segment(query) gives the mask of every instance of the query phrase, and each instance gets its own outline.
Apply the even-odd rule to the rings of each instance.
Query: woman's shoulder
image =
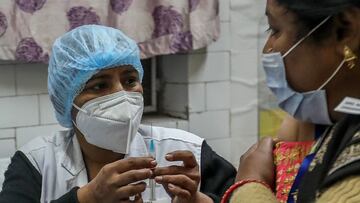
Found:
[[[316,199],[316,197],[321,196],[322,193],[335,184],[348,178],[348,177],[360,175],[360,138],[359,134],[360,126],[360,116],[356,116],[348,115],[333,126],[328,128],[321,138],[320,137],[314,148],[315,153],[307,171],[304,175],[299,187],[298,200],[300,202],[305,202]]]
[[[65,144],[72,136],[73,135],[71,130],[61,130],[45,136],[40,136],[36,137],[21,147],[20,147],[19,151],[21,151],[26,154],[35,151],[41,150],[47,147],[58,146]]]
[[[333,127],[329,133],[327,138],[323,142],[322,146],[318,150],[313,162],[323,163],[318,165],[322,166],[323,170],[319,170],[323,173],[324,180],[322,182],[322,189],[326,188],[332,185],[337,182],[342,180],[350,176],[360,175],[360,116],[348,115]]]
[[[53,134],[45,136],[39,136],[33,139],[32,140],[21,147],[20,147],[18,151],[22,152],[26,157],[32,164],[32,165],[36,167],[38,171],[42,170],[38,167],[41,166],[44,160],[45,156],[55,156],[56,151],[62,150],[64,151],[66,147],[68,142],[70,141],[73,136],[73,134],[71,130],[61,130],[63,131],[58,131],[53,133]]]
[[[336,152],[335,158],[328,172],[323,185],[330,185],[349,176],[360,175],[360,122],[357,129],[350,133],[351,136],[347,137],[340,149]]]

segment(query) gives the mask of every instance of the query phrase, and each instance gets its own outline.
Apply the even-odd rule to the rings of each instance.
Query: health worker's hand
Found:
[[[105,165],[94,179],[86,185],[80,188],[77,193],[78,198],[80,203],[128,203],[133,202],[138,203],[142,203],[141,193],[146,189],[146,182],[138,182],[153,177],[153,173],[151,169],[157,165],[156,161],[150,157],[142,157],[140,158],[127,158]],[[135,201],[129,198],[135,196]]]
[[[165,158],[168,161],[172,162],[176,161],[180,161],[184,162],[182,166],[173,165],[166,167],[159,167],[154,169],[155,181],[160,184],[162,184],[165,189],[172,198],[172,203],[213,203],[212,199],[202,193],[198,191],[199,183],[201,179],[200,175],[199,166],[196,159],[191,151],[173,151],[175,152],[168,153]]]

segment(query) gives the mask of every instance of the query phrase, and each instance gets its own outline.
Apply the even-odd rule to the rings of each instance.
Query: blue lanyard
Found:
[[[312,152],[305,157],[300,167],[293,184],[290,191],[288,198],[288,203],[296,203],[296,201],[295,199],[297,195],[299,186],[302,178],[306,172],[307,172],[310,165],[315,156],[315,152]],[[315,139],[318,140],[325,131],[328,126],[318,125],[316,125],[315,128]]]

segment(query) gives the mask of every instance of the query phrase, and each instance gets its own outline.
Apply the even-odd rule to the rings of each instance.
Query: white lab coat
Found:
[[[39,137],[30,142],[20,149],[42,176],[42,180],[41,203],[47,203],[60,197],[69,191],[74,187],[78,186],[80,187],[88,183],[87,173],[80,147],[77,139],[72,130],[67,130],[58,132],[51,136]],[[153,127],[141,125],[130,146],[130,152],[126,157],[134,157],[149,156],[148,149],[151,134],[155,142],[156,150],[156,159],[159,166],[166,166],[175,164],[165,160],[165,155],[170,152],[177,150],[188,150],[192,151],[200,166],[201,154],[201,150],[203,139],[195,135],[188,132],[176,129],[157,127]],[[169,197],[161,185],[156,185],[156,198],[162,202],[171,202]],[[150,190],[148,187],[142,195],[144,201],[148,200]],[[176,165],[183,164],[178,162]]]

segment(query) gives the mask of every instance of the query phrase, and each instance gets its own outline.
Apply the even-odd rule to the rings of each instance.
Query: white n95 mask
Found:
[[[79,110],[76,117],[76,122],[73,123],[84,136],[87,142],[101,148],[113,151],[117,153],[128,154],[130,144],[137,132],[141,121],[144,106],[143,101],[143,97],[141,93],[135,92],[120,91],[115,93],[96,98],[85,103],[81,108],[74,104],[72,105]]]
[[[297,92],[291,88],[287,81],[284,60],[285,57],[301,43],[322,25],[331,17],[328,17],[301,39],[283,55],[279,52],[263,54],[262,60],[266,75],[266,84],[277,98],[279,107],[297,119],[311,123],[328,125],[332,124],[329,114],[327,101],[326,92],[323,88],[327,85],[345,63],[344,59],[331,76],[316,90],[307,92]]]

